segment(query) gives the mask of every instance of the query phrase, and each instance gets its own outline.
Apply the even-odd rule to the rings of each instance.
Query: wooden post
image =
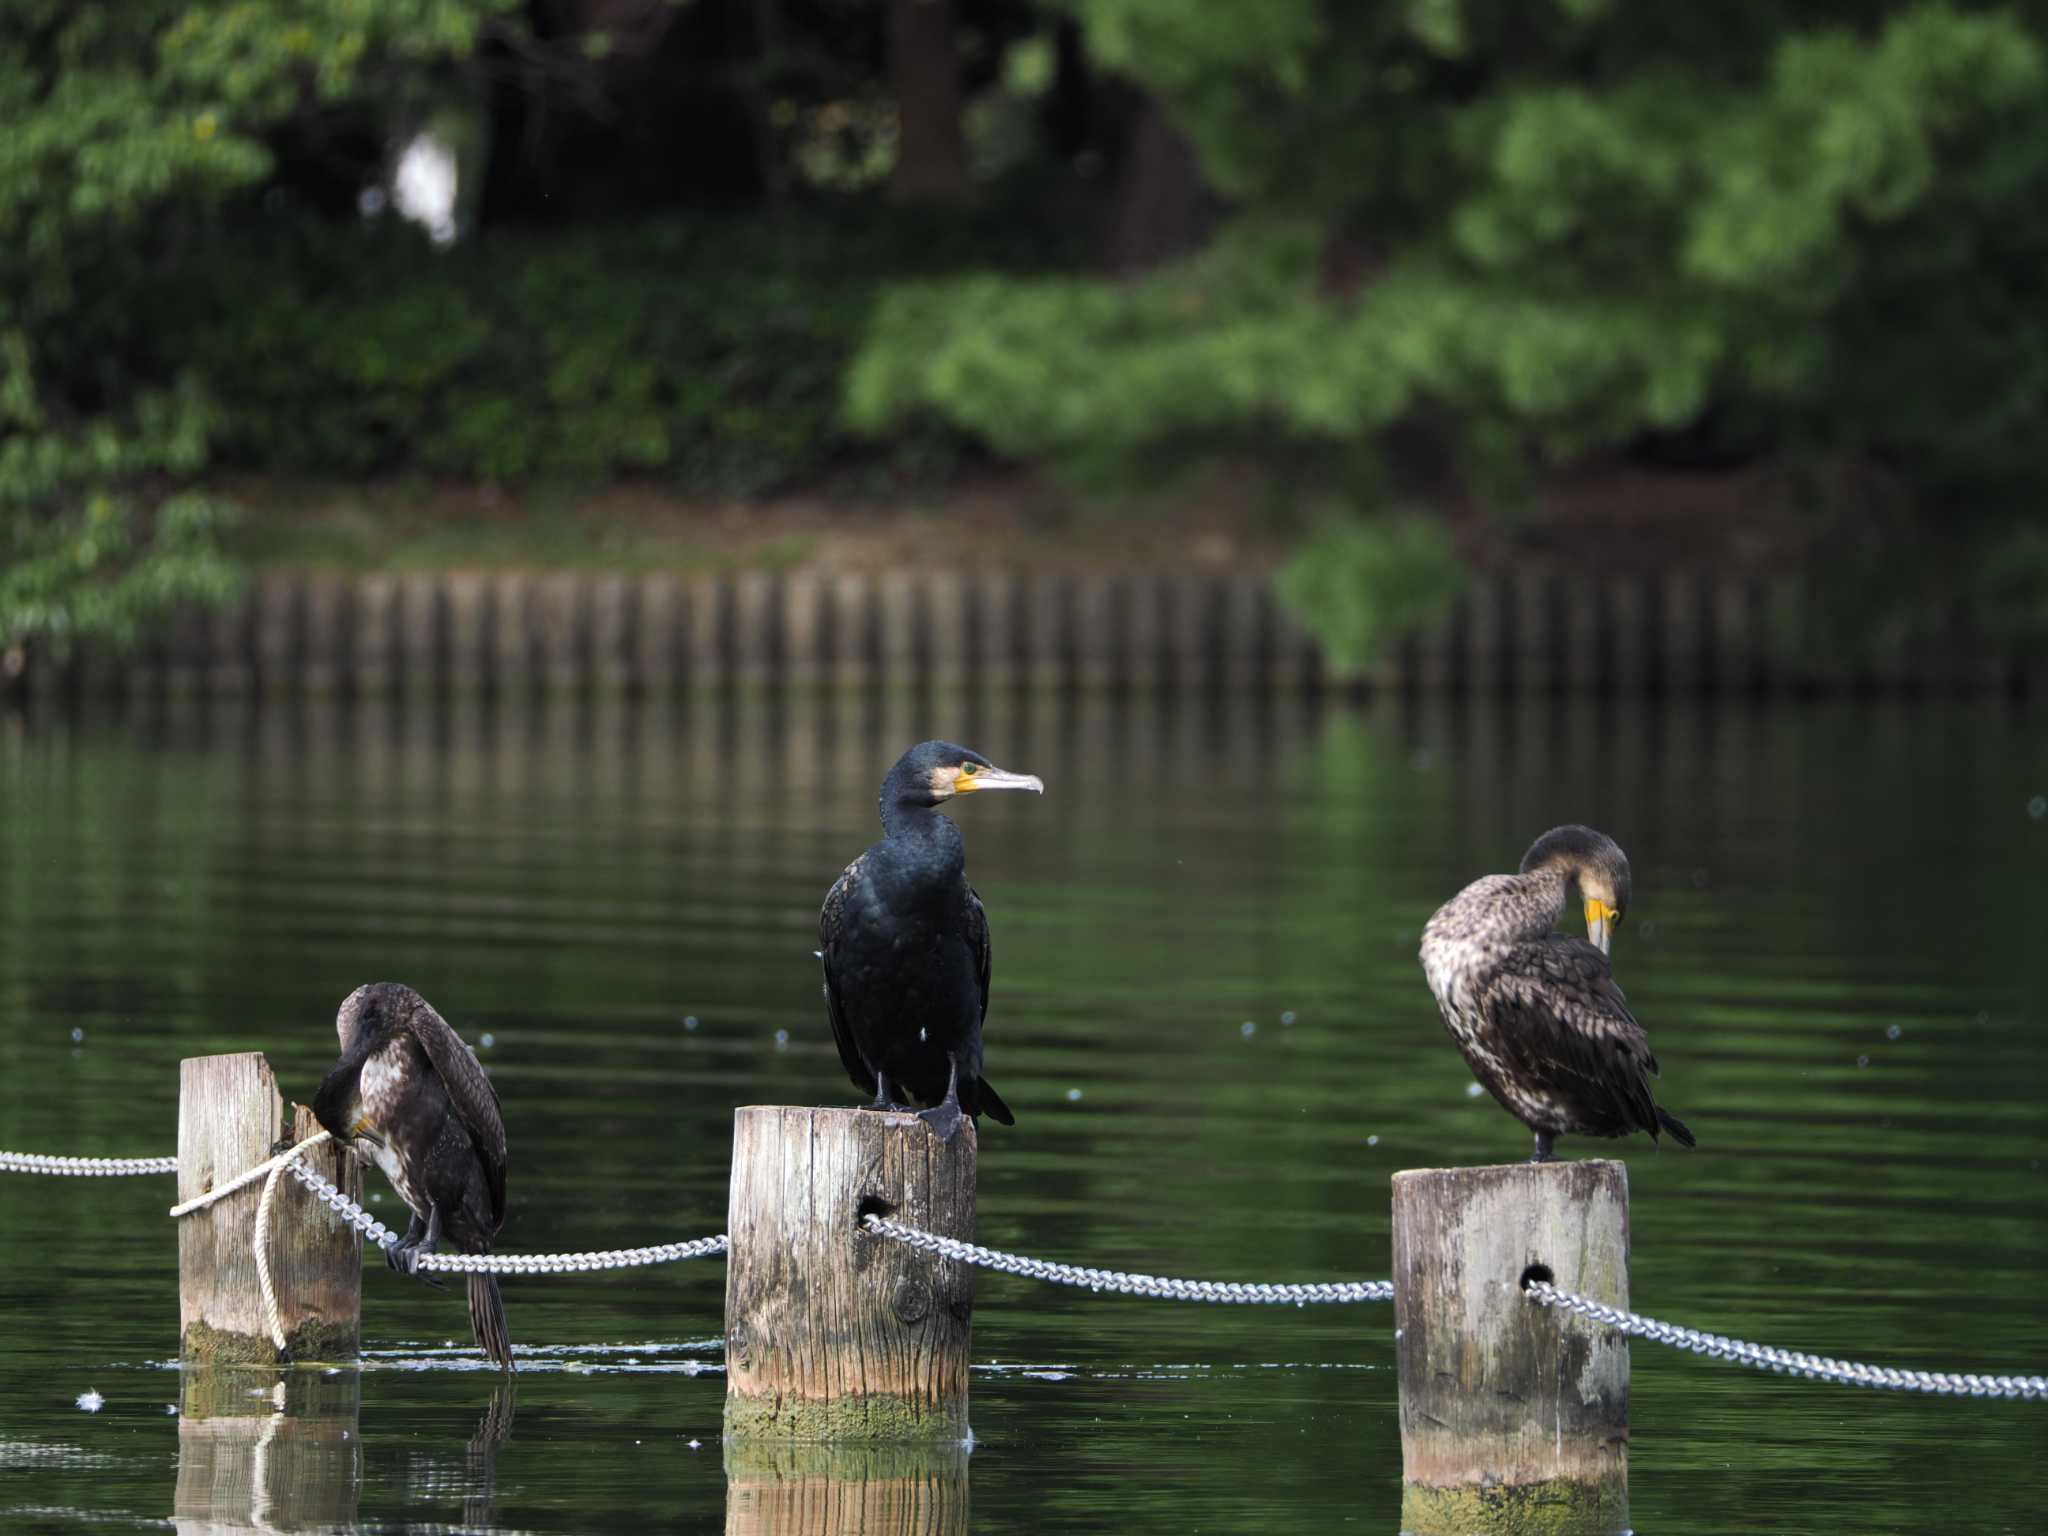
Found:
[[[278,1356],[266,1322],[251,1244],[262,1187],[260,1181],[179,1219],[181,1357],[190,1362],[273,1364]],[[278,1190],[269,1222],[271,1271],[288,1346],[297,1361],[352,1359],[359,1344],[361,1240],[287,1173]],[[289,1121],[270,1068],[261,1052],[184,1059],[181,1065],[178,1154],[178,1202],[197,1197],[269,1158],[287,1126],[300,1141],[320,1130],[310,1110],[298,1106]],[[311,1168],[360,1200],[360,1176],[354,1161],[330,1143],[306,1155]]]
[[[781,681],[805,687],[816,683],[822,674],[821,617],[823,579],[814,569],[788,572],[783,580],[778,653],[781,665]]]
[[[1627,1173],[1618,1160],[1399,1172],[1393,1178],[1393,1268],[1404,1480],[1402,1530],[1414,1536],[1542,1531],[1547,1536],[1608,1536],[1627,1527],[1628,1340],[1585,1319],[1533,1304],[1520,1293],[1524,1278],[1550,1278],[1557,1286],[1621,1308],[1628,1305]]]
[[[478,688],[490,675],[488,627],[491,596],[488,577],[472,572],[451,572],[442,580],[448,614],[446,664],[449,687],[466,692]]]
[[[724,1455],[727,1484],[725,1536],[945,1536],[965,1536],[969,1528],[968,1451],[964,1445],[921,1446],[823,1445],[758,1440],[726,1441]]]
[[[924,587],[930,620],[928,627],[931,683],[937,687],[956,688],[970,679],[969,619],[970,591],[965,577],[957,571],[934,571],[925,576]]]
[[[359,1420],[361,1374],[290,1371],[274,1374],[268,1389],[253,1387],[250,1371],[200,1368],[180,1373],[177,1468],[173,1517],[179,1533],[226,1533],[355,1528],[363,1473]]]
[[[655,572],[641,579],[639,594],[639,620],[635,641],[636,653],[631,667],[647,695],[668,699],[677,689],[682,638],[679,629],[683,600],[677,579],[665,572]]]
[[[389,690],[393,682],[398,635],[399,589],[397,578],[386,573],[369,572],[357,580],[354,587],[354,619],[349,631],[348,646],[354,688],[359,694],[380,695]]]
[[[974,1232],[976,1139],[971,1123],[943,1143],[914,1115],[857,1109],[748,1107],[736,1111],[730,1194],[726,1308],[726,1435],[806,1441],[960,1441],[967,1433],[968,1357],[974,1270],[862,1232],[858,1220],[870,1210],[941,1235],[971,1240]]]

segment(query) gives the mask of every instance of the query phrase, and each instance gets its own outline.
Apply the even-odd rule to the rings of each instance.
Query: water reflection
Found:
[[[362,1481],[362,1453],[359,1431],[361,1379],[356,1371],[271,1373],[227,1368],[196,1368],[182,1373],[173,1522],[186,1536],[208,1536],[212,1533],[315,1531],[351,1527],[356,1521]]]
[[[406,1452],[401,1479],[407,1509],[417,1513],[445,1510],[459,1501],[461,1508],[460,1530],[498,1531],[498,1460],[500,1448],[511,1439],[516,1411],[516,1384],[502,1379],[494,1382],[486,1405],[465,1446],[459,1465],[448,1452],[412,1446]]]
[[[354,1370],[256,1372],[245,1369],[191,1368],[182,1373],[173,1523],[182,1534],[355,1531],[364,1481],[364,1455],[360,1424],[362,1374]],[[460,1520],[437,1528],[498,1531],[498,1451],[512,1436],[516,1406],[514,1386],[497,1381],[458,1464],[451,1455],[409,1447],[399,1480],[409,1509],[437,1513],[460,1501]]]
[[[728,1443],[725,1450],[727,1536],[965,1536],[969,1515],[968,1449],[964,1446],[880,1447],[792,1444]]]

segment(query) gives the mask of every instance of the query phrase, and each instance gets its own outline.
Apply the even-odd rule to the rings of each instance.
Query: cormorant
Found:
[[[1646,1037],[1612,976],[1608,955],[1612,934],[1627,909],[1631,883],[1628,859],[1612,839],[1589,827],[1568,824],[1548,831],[1529,848],[1516,875],[1491,875],[1472,883],[1437,911],[1424,928],[1420,957],[1447,1029],[1485,1090],[1535,1134],[1534,1162],[1550,1161],[1554,1137],[1566,1133],[1603,1137],[1668,1131],[1685,1147],[1696,1145],[1692,1132],[1654,1101],[1649,1079],[1659,1071]],[[1574,887],[1582,901],[1590,942],[1554,931]]]
[[[398,983],[361,986],[344,1001],[335,1020],[343,1054],[320,1085],[312,1107],[321,1124],[360,1159],[380,1168],[412,1214],[410,1228],[386,1256],[393,1268],[415,1275],[420,1252],[432,1253],[444,1235],[461,1253],[487,1253],[505,1218],[507,1143],[498,1097],[473,1051],[420,994]],[[509,1371],[514,1364],[497,1280],[492,1274],[467,1275],[468,1304],[475,1342],[491,1360]]]
[[[825,899],[819,920],[827,1010],[841,1058],[855,1086],[875,1092],[874,1108],[896,1108],[899,1092],[928,1107],[920,1115],[944,1139],[951,1139],[963,1117],[986,1112],[1003,1125],[1015,1124],[1012,1112],[982,1075],[982,1025],[987,1010],[991,969],[990,933],[982,903],[965,878],[964,839],[955,823],[934,808],[958,796],[995,789],[1045,791],[1037,776],[1006,772],[968,748],[929,740],[911,748],[895,763],[881,786],[880,811],[885,837],[848,865]]]

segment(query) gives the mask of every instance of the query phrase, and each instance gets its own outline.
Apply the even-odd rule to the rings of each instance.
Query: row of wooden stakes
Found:
[[[1541,1511],[1546,1530],[1618,1531],[1627,1525],[1627,1340],[1562,1312],[1533,1306],[1519,1292],[1532,1275],[1614,1306],[1628,1305],[1627,1183],[1620,1162],[1592,1161],[1397,1173],[1393,1189],[1394,1346],[1400,1380],[1405,1529],[1418,1534],[1500,1528],[1520,1510]],[[842,1108],[743,1107],[736,1112],[726,1231],[724,1430],[727,1443],[959,1446],[967,1441],[974,1268],[865,1232],[861,1219],[874,1212],[933,1234],[972,1241],[975,1232],[977,1139],[971,1124],[943,1143],[915,1115]],[[277,1366],[251,1248],[260,1189],[254,1184],[180,1220],[181,1355],[194,1364]],[[293,1180],[282,1182],[270,1221],[269,1262],[293,1362],[351,1360],[360,1346],[361,1237]],[[301,1141],[319,1129],[307,1108],[288,1109],[260,1052],[187,1059],[182,1066],[177,1154],[180,1204],[266,1160],[287,1132]],[[362,1184],[355,1159],[331,1144],[308,1150],[307,1163],[356,1200]]]
[[[1264,572],[903,570],[874,574],[801,570],[695,577],[582,573],[331,574],[265,569],[226,607],[183,615],[158,641],[129,656],[26,648],[0,667],[0,690],[61,695],[280,692],[376,695],[412,689],[614,689],[651,692],[760,683],[1316,689],[1340,682],[1318,646],[1279,602]],[[1883,638],[1840,633],[1798,576],[1584,576],[1534,567],[1475,575],[1450,617],[1393,645],[1355,681],[1379,688],[1692,696],[1846,691],[1938,695],[2048,696],[2048,668],[2014,641],[1980,633],[1963,607]]]

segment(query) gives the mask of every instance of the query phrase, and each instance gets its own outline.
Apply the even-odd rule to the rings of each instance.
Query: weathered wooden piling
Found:
[[[264,1313],[251,1241],[263,1185],[260,1180],[179,1219],[181,1355],[185,1360],[212,1363],[272,1363],[278,1357]],[[321,1129],[308,1109],[297,1106],[289,1117],[269,1065],[258,1051],[186,1059],[181,1063],[178,1156],[179,1204],[203,1194],[270,1158],[287,1129],[300,1141]],[[287,1346],[298,1361],[353,1358],[359,1343],[361,1239],[287,1174],[279,1185],[269,1224],[269,1259]],[[355,1162],[330,1142],[305,1155],[308,1166],[360,1200],[360,1176]]]
[[[1628,1306],[1627,1180],[1623,1163],[1601,1160],[1401,1172],[1393,1178],[1393,1269],[1404,1482],[1402,1530],[1415,1536],[1537,1532],[1550,1536],[1607,1536],[1627,1528],[1627,1415],[1629,1364],[1627,1338],[1579,1317],[1533,1304],[1521,1293],[1526,1280],[1538,1279],[1615,1306]]]
[[[726,1442],[724,1457],[727,1486],[725,1536],[964,1536],[969,1528],[968,1449],[959,1443],[934,1446],[805,1444],[757,1439]]]
[[[862,1231],[860,1218],[872,1211],[940,1235],[971,1240],[974,1234],[976,1139],[971,1122],[945,1143],[912,1114],[850,1109],[765,1107],[737,1109],[731,1174],[726,1305],[726,1435],[801,1441],[958,1441],[967,1433],[968,1361],[974,1270]]]

